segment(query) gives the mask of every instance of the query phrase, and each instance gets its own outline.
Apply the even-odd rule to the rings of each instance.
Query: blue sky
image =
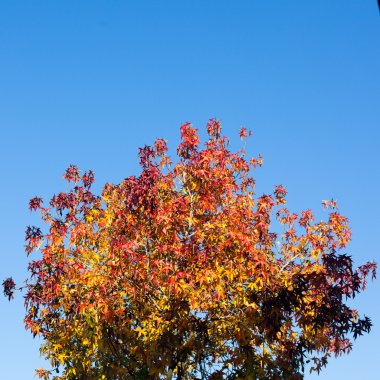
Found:
[[[13,275],[20,284],[25,277],[27,262],[23,250],[25,227],[37,221],[27,208],[28,199],[38,194],[46,199],[54,193],[65,190],[62,173],[70,163],[95,171],[98,190],[107,181],[116,182],[137,171],[137,147],[152,142],[155,137],[166,137],[173,152],[178,141],[180,124],[189,121],[203,131],[209,117],[220,117],[226,134],[238,145],[237,131],[243,126],[252,129],[253,137],[248,146],[249,154],[263,153],[265,166],[257,172],[258,191],[270,192],[274,184],[284,183],[289,193],[288,206],[295,211],[312,208],[322,215],[321,200],[333,197],[338,200],[342,213],[349,217],[353,231],[353,241],[348,251],[358,265],[372,259],[379,261],[380,249],[378,227],[380,178],[378,151],[380,136],[380,17],[375,0],[323,0],[171,1],[105,1],[32,1],[2,0],[0,4],[0,208],[0,279]],[[9,380],[33,379],[34,369],[43,363],[39,356],[39,342],[23,329],[23,298],[19,294],[12,303],[0,298],[0,358],[1,378]],[[354,306],[372,318],[374,325],[371,334],[358,339],[350,355],[330,362],[319,378],[329,380],[375,379],[378,373],[380,329],[379,280],[355,300]],[[318,379],[317,375],[307,375],[305,379]]]

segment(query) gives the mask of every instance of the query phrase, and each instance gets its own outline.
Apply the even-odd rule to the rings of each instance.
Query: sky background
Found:
[[[296,211],[311,208],[322,218],[321,200],[333,197],[338,200],[341,212],[349,218],[353,231],[353,241],[348,250],[358,265],[372,259],[380,261],[379,225],[380,55],[380,17],[375,0],[284,0],[210,1],[206,0],[118,1],[0,0],[0,236],[0,280],[12,274],[20,285],[26,276],[27,259],[23,251],[25,227],[38,221],[27,209],[29,198],[39,195],[46,199],[67,188],[61,177],[67,165],[74,163],[84,170],[94,169],[97,181],[95,187],[99,191],[105,182],[118,182],[137,171],[137,147],[150,143],[157,137],[166,138],[173,153],[179,138],[179,125],[190,120],[205,136],[204,127],[209,118],[218,117],[235,148],[239,147],[238,130],[243,126],[254,131],[247,148],[250,155],[264,154],[264,165],[256,174],[258,192],[270,192],[276,183],[287,186],[289,209]],[[39,342],[23,329],[23,297],[19,293],[13,302],[0,298],[0,378],[7,380],[32,380],[35,369],[44,363],[39,357]],[[367,291],[355,299],[354,306],[373,319],[374,326],[371,334],[359,338],[349,356],[331,360],[321,375],[305,375],[306,379],[376,379],[378,375],[380,330],[379,281],[369,284]]]

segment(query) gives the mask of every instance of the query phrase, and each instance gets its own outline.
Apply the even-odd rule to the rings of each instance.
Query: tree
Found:
[[[339,355],[350,351],[353,338],[370,331],[371,321],[348,306],[345,301],[365,289],[367,275],[375,276],[376,264],[371,262],[354,269],[351,257],[342,252],[351,239],[348,220],[338,212],[335,201],[322,202],[328,210],[328,221],[315,222],[313,212],[291,213],[285,206],[286,189],[280,185],[274,188],[273,194],[256,196],[251,171],[262,164],[262,158],[248,159],[244,149],[234,153],[229,150],[227,137],[222,136],[220,122],[213,119],[207,123],[208,139],[202,148],[197,131],[188,123],[181,126],[181,142],[177,148],[178,161],[172,169],[165,140],[159,139],[139,151],[141,174],[127,178],[117,185],[106,183],[100,197],[90,192],[95,175],[90,171],[81,175],[76,166],[70,166],[63,177],[71,184],[71,189],[53,196],[48,206],[38,196],[30,201],[30,210],[39,210],[47,231],[29,226],[26,231],[26,251],[28,255],[37,248],[41,256],[29,264],[30,275],[25,286],[26,328],[43,338],[41,352],[51,363],[53,370],[37,369],[39,378],[73,379],[302,379],[306,363],[318,373],[332,354]],[[5,295],[12,299],[15,286],[13,280],[9,278],[3,282]],[[244,141],[249,133],[243,127],[239,135]],[[277,234],[270,225],[277,223],[282,232]]]

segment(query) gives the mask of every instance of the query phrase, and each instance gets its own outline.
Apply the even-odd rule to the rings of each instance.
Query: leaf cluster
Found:
[[[50,360],[54,371],[38,369],[37,375],[44,379],[274,379],[302,379],[306,364],[311,362],[311,369],[319,372],[331,355],[339,355],[350,351],[353,339],[370,330],[371,322],[347,305],[347,301],[365,288],[367,275],[375,276],[376,264],[368,263],[355,269],[350,256],[342,252],[350,241],[351,234],[347,219],[339,213],[335,201],[323,201],[329,215],[326,221],[316,222],[310,209],[297,214],[286,209],[286,189],[281,185],[275,187],[273,193],[256,196],[252,171],[262,164],[262,157],[248,160],[244,149],[234,153],[229,150],[228,140],[222,133],[220,121],[212,119],[207,124],[208,139],[202,147],[197,130],[187,123],[181,126],[181,141],[177,149],[178,161],[172,168],[165,140],[159,139],[139,151],[141,174],[127,178],[119,184],[106,184],[99,197],[90,190],[95,177],[92,171],[81,174],[76,166],[70,166],[64,176],[72,188],[54,196],[46,206],[39,196],[30,201],[30,210],[39,211],[46,228],[28,227],[26,234],[26,253],[40,250],[41,258],[30,262],[25,298],[27,329],[43,338],[41,353]],[[6,295],[11,299],[15,285],[10,278],[4,281]],[[272,224],[281,225],[282,233],[274,233]],[[240,138],[245,139],[251,134],[242,128]]]

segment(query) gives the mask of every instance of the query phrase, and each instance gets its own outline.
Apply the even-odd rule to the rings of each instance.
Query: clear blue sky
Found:
[[[241,126],[252,129],[254,134],[248,148],[250,154],[263,153],[265,166],[256,174],[260,191],[271,191],[272,185],[282,183],[289,191],[288,206],[296,211],[309,208],[321,211],[321,200],[333,197],[338,200],[342,212],[349,217],[353,230],[353,241],[348,251],[358,264],[374,259],[380,261],[379,227],[380,53],[380,17],[375,0],[329,0],[307,1],[283,0],[211,1],[205,0],[113,1],[42,1],[1,0],[0,5],[0,209],[0,280],[12,274],[20,284],[25,277],[27,261],[23,251],[25,226],[37,222],[27,209],[28,200],[35,195],[46,197],[65,189],[62,173],[71,162],[96,172],[98,188],[107,181],[116,182],[137,171],[137,147],[161,137],[167,138],[173,151],[178,140],[180,123],[189,121],[202,130],[209,117],[220,117],[226,134],[232,138]],[[7,380],[33,380],[34,370],[43,362],[39,358],[38,343],[23,327],[23,298],[19,294],[11,304],[0,298],[0,378]],[[329,380],[377,379],[378,375],[380,330],[379,280],[355,300],[355,306],[372,318],[375,325],[370,335],[359,338],[349,356],[333,360],[318,378]],[[318,379],[316,375],[307,375],[305,379]]]

